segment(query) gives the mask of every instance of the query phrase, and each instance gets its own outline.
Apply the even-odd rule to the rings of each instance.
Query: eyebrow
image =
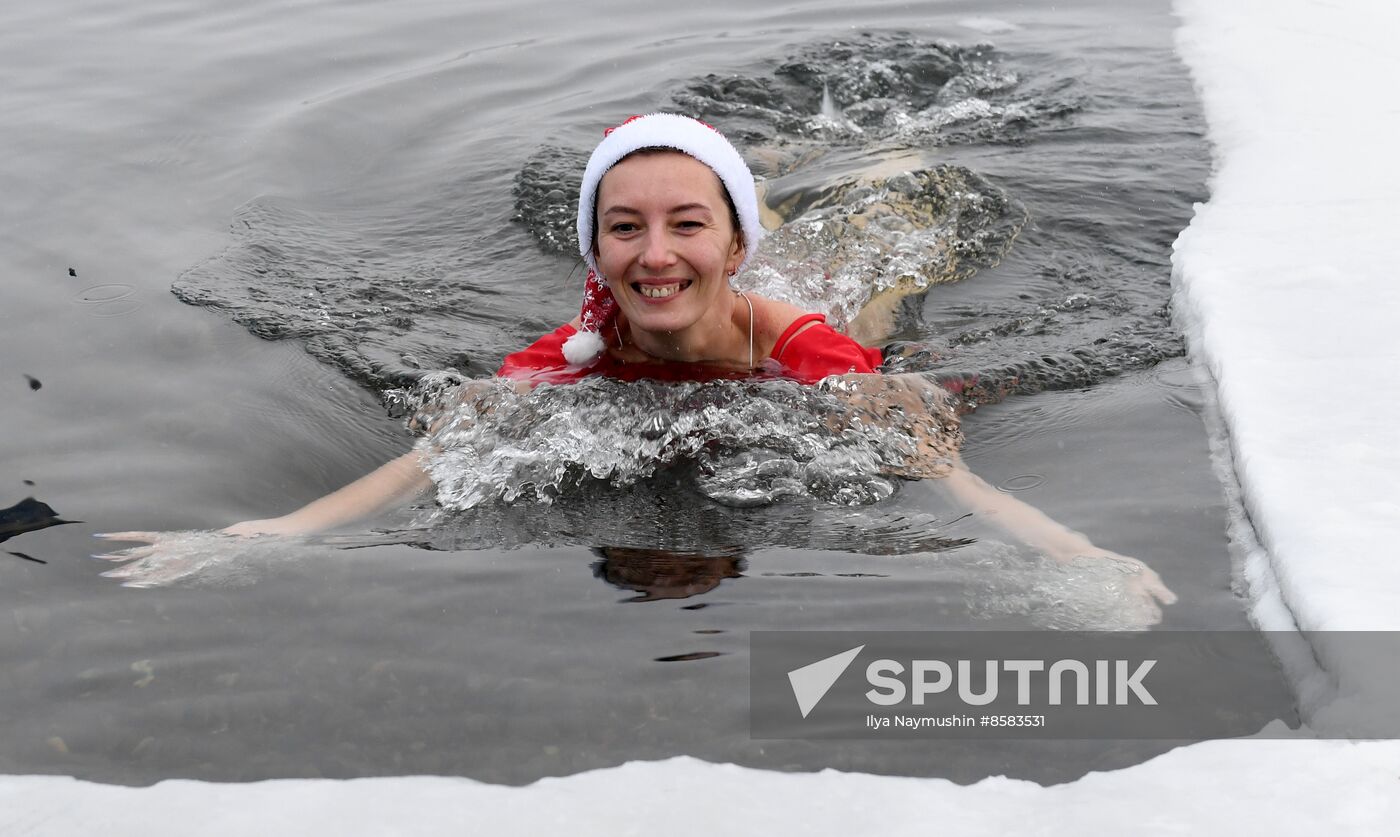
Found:
[[[712,212],[709,206],[701,203],[696,203],[692,202],[674,207],[668,211],[668,214],[675,214],[687,211],[698,210]],[[604,216],[614,214],[642,214],[639,210],[626,206],[617,205],[608,208],[602,213]]]

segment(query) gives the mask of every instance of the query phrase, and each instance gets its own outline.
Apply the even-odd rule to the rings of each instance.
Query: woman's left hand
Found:
[[[1085,538],[1076,538],[1074,543],[1057,546],[1046,550],[1050,557],[1063,564],[1085,560],[1110,562],[1125,574],[1124,587],[1152,616],[1152,623],[1161,622],[1161,606],[1174,604],[1177,600],[1176,594],[1167,587],[1159,575],[1146,564],[1140,560],[1095,546]]]

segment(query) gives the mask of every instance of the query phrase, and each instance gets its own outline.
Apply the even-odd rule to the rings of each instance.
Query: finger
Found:
[[[1139,610],[1138,614],[1142,619],[1143,628],[1159,624],[1162,620],[1163,612],[1155,599],[1155,594],[1148,588],[1143,579],[1139,578],[1130,583],[1128,589],[1135,601],[1135,605]]]
[[[123,579],[121,586],[141,589],[166,586],[181,580],[192,573],[195,568],[189,561],[177,561],[163,566],[150,566],[142,564],[128,565],[120,569],[128,571],[125,575],[103,574]]]
[[[125,583],[133,581],[148,581],[154,576],[158,575],[158,570],[147,564],[136,562],[122,565],[116,568],[99,573],[101,577],[121,580]]]
[[[124,532],[104,533],[94,533],[93,537],[109,540],[153,543],[158,539],[158,535],[153,532],[137,531],[128,531]]]
[[[98,559],[117,562],[147,557],[153,554],[156,550],[156,546],[146,546],[144,547],[134,547],[110,553],[95,554],[91,557]]]
[[[1175,593],[1169,589],[1158,575],[1149,569],[1145,569],[1145,584],[1147,591],[1163,604],[1168,605],[1174,604],[1178,599]]]
[[[122,581],[121,586],[129,588],[142,589],[149,589],[163,586],[169,581],[159,576],[144,575],[138,574]]]

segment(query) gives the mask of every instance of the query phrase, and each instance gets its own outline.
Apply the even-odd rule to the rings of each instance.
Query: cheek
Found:
[[[624,248],[620,247],[617,242],[603,239],[594,250],[594,257],[600,269],[605,274],[623,269],[619,266],[625,262],[625,253]]]

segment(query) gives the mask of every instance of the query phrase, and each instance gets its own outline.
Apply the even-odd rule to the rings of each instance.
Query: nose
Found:
[[[639,261],[642,266],[649,270],[664,270],[674,265],[677,260],[673,247],[669,231],[665,229],[665,225],[651,225],[647,230],[644,248]]]

